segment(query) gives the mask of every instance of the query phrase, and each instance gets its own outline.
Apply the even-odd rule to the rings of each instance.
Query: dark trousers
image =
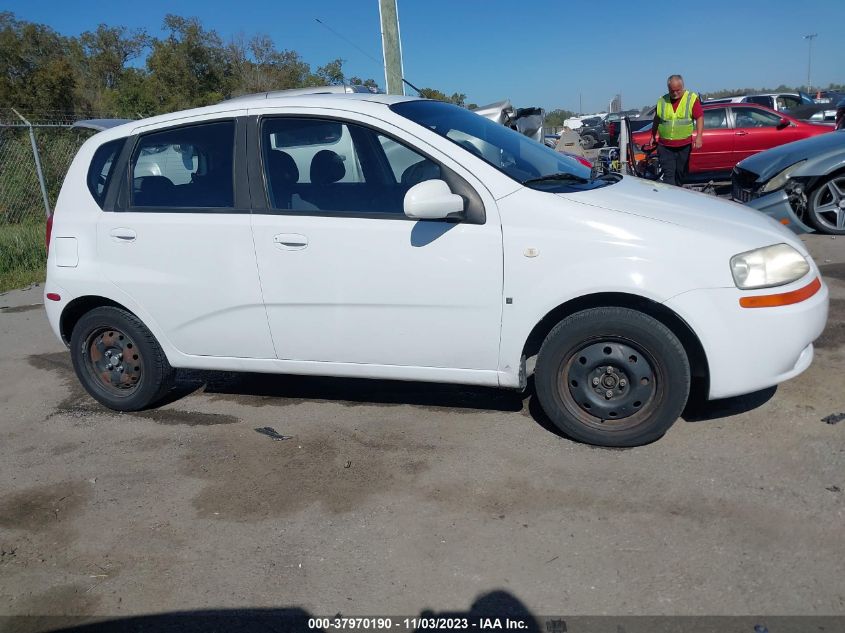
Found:
[[[688,171],[690,154],[692,145],[688,144],[682,147],[669,147],[659,144],[658,147],[658,158],[663,174],[663,182],[678,186],[682,186],[687,176]]]

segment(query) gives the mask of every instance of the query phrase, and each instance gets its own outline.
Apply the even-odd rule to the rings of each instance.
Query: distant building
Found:
[[[609,113],[617,113],[621,112],[622,108],[622,99],[621,94],[617,94],[610,102],[609,107]]]

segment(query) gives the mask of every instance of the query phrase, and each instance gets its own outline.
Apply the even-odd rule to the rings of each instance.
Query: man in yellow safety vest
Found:
[[[687,175],[691,149],[701,149],[704,120],[701,102],[696,93],[685,90],[682,75],[671,75],[667,81],[668,94],[664,95],[658,99],[655,115],[652,126],[652,145],[656,142],[659,133],[658,158],[663,174],[663,182],[681,187]],[[696,134],[693,141],[694,127]]]

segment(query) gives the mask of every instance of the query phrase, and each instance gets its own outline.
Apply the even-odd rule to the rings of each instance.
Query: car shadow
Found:
[[[720,419],[746,413],[762,406],[774,396],[777,390],[777,385],[748,394],[727,398],[707,401],[699,395],[698,397],[691,397],[681,417],[684,421],[697,423]]]
[[[177,375],[176,386],[158,406],[166,405],[198,391],[243,404],[255,404],[255,399],[270,400],[261,404],[271,404],[276,398],[281,405],[309,401],[328,401],[351,405],[407,405],[443,409],[520,412],[534,420],[540,427],[562,439],[579,442],[560,430],[543,410],[536,395],[533,375],[529,377],[524,391],[455,384],[369,379],[251,373],[180,370]],[[752,411],[768,402],[777,391],[777,386],[736,397],[707,401],[701,388],[694,387],[686,407],[680,416],[684,421],[697,423],[716,420]]]
[[[457,223],[444,221],[419,221],[414,224],[411,233],[411,245],[414,247],[422,247],[430,244],[457,226]]]
[[[410,405],[428,407],[517,412],[522,410],[525,394],[517,391],[484,387],[438,383],[370,379],[250,373],[179,371],[176,386],[163,403],[172,402],[198,390],[220,397],[230,397],[235,401],[247,398],[262,398],[299,401],[332,401],[350,404]]]
[[[521,600],[506,590],[493,590],[477,597],[467,610],[423,610],[418,615],[398,616],[372,616],[363,618],[339,613],[316,615],[301,607],[223,609],[169,612],[124,617],[70,616],[11,616],[6,618],[19,633],[156,633],[255,633],[301,633],[311,631],[315,633],[333,630],[381,630],[393,628],[403,631],[444,631],[458,629],[517,629],[524,633],[563,633],[568,629],[561,617],[553,620],[554,628],[540,626],[543,620],[534,615]]]

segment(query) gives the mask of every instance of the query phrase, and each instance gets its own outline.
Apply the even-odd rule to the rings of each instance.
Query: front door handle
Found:
[[[738,131],[734,134],[738,136],[743,136],[748,135],[748,132],[744,131]]]
[[[118,242],[131,242],[135,241],[137,236],[136,232],[132,229],[124,227],[119,227],[111,230],[110,235],[112,239]]]
[[[301,234],[283,233],[274,236],[273,240],[276,247],[282,250],[301,250],[307,247],[308,243],[307,237]]]

